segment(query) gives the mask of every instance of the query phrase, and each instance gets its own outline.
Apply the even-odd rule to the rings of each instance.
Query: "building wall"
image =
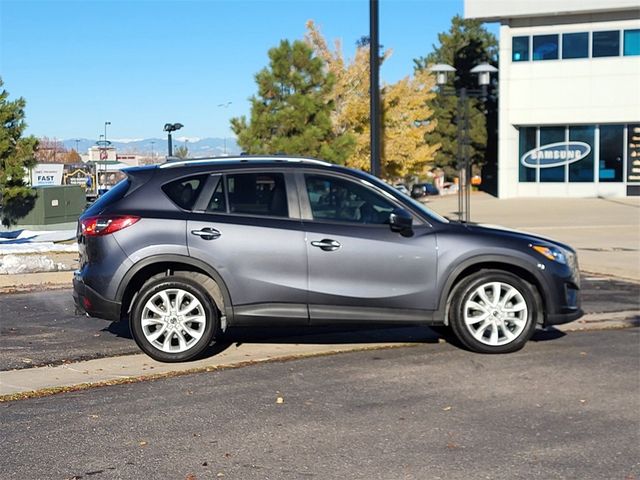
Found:
[[[499,197],[530,196],[622,196],[626,194],[626,184],[622,183],[599,183],[597,177],[592,183],[519,183],[519,126],[554,126],[640,123],[640,56],[627,56],[516,62],[512,61],[512,37],[611,30],[640,29],[640,21],[636,14],[606,13],[575,16],[559,16],[542,18],[504,19],[500,29],[500,51],[499,178],[498,193]]]

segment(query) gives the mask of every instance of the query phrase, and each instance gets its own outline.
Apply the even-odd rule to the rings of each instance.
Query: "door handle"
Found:
[[[341,244],[337,241],[329,239],[324,239],[320,241],[312,241],[311,244],[312,246],[317,247],[324,251],[334,251],[340,248]]]
[[[191,234],[199,236],[204,240],[211,240],[219,238],[221,236],[221,232],[213,228],[206,227],[199,230],[191,230]]]

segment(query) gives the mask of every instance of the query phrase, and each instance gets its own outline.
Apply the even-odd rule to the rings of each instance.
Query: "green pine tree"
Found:
[[[255,77],[259,92],[251,98],[251,113],[249,122],[244,116],[231,119],[231,128],[237,136],[238,143],[245,152],[251,154],[282,154],[306,156],[319,158],[336,163],[343,164],[350,154],[354,146],[354,140],[349,134],[334,134],[330,117],[333,105],[329,98],[334,81],[333,76],[325,71],[324,64],[320,58],[314,57],[312,49],[304,42],[282,40],[279,46],[268,50],[269,66],[260,71]]]
[[[32,136],[26,137],[22,136],[26,127],[24,110],[26,103],[22,97],[9,102],[7,91],[3,89],[3,82],[0,77],[0,199],[2,223],[6,226],[12,225],[29,213],[35,202],[35,195],[33,191],[25,182],[24,178],[28,169],[36,165],[35,152],[37,145],[37,139]]]
[[[433,51],[426,56],[414,60],[416,70],[425,69],[434,64],[443,63],[451,65],[456,69],[455,75],[449,75],[447,87],[454,87],[458,92],[460,88],[478,89],[477,75],[471,74],[470,69],[484,61],[497,67],[498,43],[494,35],[486,30],[480,21],[465,19],[457,15],[453,19],[449,31],[438,34],[439,45],[433,45]],[[491,93],[485,103],[473,98],[468,99],[468,119],[470,144],[468,152],[476,173],[488,161],[495,163],[497,148],[497,99]],[[438,95],[431,101],[437,123],[435,130],[427,135],[430,144],[441,143],[442,147],[436,155],[435,164],[444,169],[447,176],[451,177],[456,175],[458,156],[458,138],[457,112],[465,107],[461,105],[457,96]],[[495,89],[496,76],[489,90]]]

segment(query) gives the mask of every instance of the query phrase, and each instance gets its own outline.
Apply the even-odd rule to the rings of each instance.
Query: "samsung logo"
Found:
[[[559,142],[540,146],[525,153],[521,158],[521,164],[526,167],[533,168],[537,167],[546,168],[561,166],[576,162],[584,158],[589,155],[591,148],[589,144],[583,142],[573,141],[567,142]]]

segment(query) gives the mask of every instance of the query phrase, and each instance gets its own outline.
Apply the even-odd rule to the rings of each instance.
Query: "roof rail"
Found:
[[[185,159],[177,161],[172,158],[167,158],[167,162],[159,166],[159,168],[170,168],[188,165],[195,165],[212,164],[224,162],[239,162],[243,163],[247,162],[258,161],[288,162],[293,163],[304,163],[327,166],[331,166],[332,164],[324,161],[311,158],[301,157],[269,155],[265,156],[253,156],[243,155],[241,156],[230,156],[212,157]]]

